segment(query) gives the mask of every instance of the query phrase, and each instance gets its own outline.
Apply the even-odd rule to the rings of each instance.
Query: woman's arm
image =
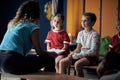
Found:
[[[40,40],[39,29],[37,29],[33,31],[31,35],[31,39],[35,48],[37,54],[40,55],[44,53],[46,53],[46,52],[42,50],[40,43]]]
[[[47,50],[51,49],[50,48],[50,43],[46,43],[47,47]]]
[[[58,55],[54,52],[48,52],[44,50],[42,50],[40,43],[40,39],[39,35],[40,37],[39,33],[39,29],[38,29],[34,31],[33,30],[31,37],[33,44],[35,48],[37,54],[40,55],[45,54],[49,54],[54,57],[56,57]]]

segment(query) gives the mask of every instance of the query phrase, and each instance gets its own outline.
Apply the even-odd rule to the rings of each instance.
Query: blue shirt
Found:
[[[35,24],[31,22],[23,22],[25,23],[21,23],[15,26],[16,27],[9,28],[5,34],[0,46],[0,50],[8,50],[17,52],[23,55],[26,55],[30,50],[33,46],[32,40],[31,39],[31,35],[34,30],[39,29],[39,27]]]

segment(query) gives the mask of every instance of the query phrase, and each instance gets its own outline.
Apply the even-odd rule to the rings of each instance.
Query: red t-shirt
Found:
[[[120,36],[117,34],[113,36],[112,39],[111,44],[110,42],[109,48],[111,49],[115,47],[115,52],[120,53]]]
[[[52,30],[50,31],[49,31],[45,40],[46,45],[48,42],[50,44],[50,48],[62,49],[64,45],[65,44],[69,46],[70,40],[68,35],[66,31],[65,30],[59,31],[61,32],[56,32]],[[69,48],[63,53],[66,57],[70,52],[70,49]]]

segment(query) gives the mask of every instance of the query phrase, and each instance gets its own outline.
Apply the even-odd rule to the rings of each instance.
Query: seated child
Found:
[[[48,51],[52,51],[57,53],[55,57],[55,64],[56,72],[59,73],[59,64],[60,60],[66,57],[70,53],[69,50],[69,45],[70,41],[69,37],[67,33],[63,28],[63,26],[64,16],[61,14],[57,14],[53,17],[52,24],[53,25],[51,30],[49,31],[45,40],[45,42],[47,45],[47,49]]]
[[[116,28],[118,33],[113,36],[112,39],[112,40],[109,46],[109,50],[110,50],[106,55],[104,58],[99,64],[97,68],[97,72],[100,78],[101,77],[104,75],[107,75],[118,71],[119,69],[120,71],[120,18],[117,23]]]

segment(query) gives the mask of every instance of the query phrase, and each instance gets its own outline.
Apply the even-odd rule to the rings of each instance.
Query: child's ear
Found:
[[[95,23],[96,22],[92,22],[91,25],[93,26]]]

